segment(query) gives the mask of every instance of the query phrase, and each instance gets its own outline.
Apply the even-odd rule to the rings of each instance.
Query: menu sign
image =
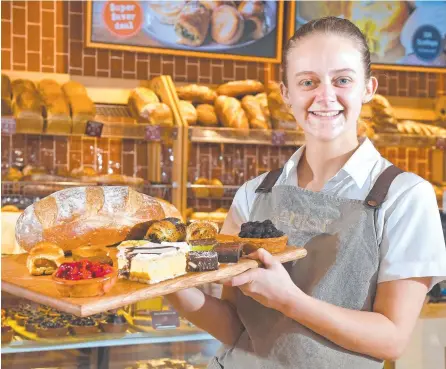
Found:
[[[197,1],[164,0],[160,1],[88,1],[86,40],[88,47],[94,47],[182,55],[190,55],[226,59],[255,60],[269,62],[280,62],[283,27],[283,1]]]
[[[289,38],[300,27],[310,20],[326,16],[335,16],[349,19],[359,27],[366,37],[371,53],[372,63],[384,65],[420,66],[435,68],[446,68],[446,1],[377,1],[302,1],[292,2],[292,12],[289,33]]]

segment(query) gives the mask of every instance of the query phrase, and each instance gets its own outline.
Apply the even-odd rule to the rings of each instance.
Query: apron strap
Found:
[[[261,183],[256,190],[255,193],[270,193],[273,187],[282,173],[283,169],[284,168],[280,168],[269,172]]]
[[[384,201],[387,195],[389,189],[394,179],[400,174],[404,172],[404,171],[393,165],[391,165],[382,172],[376,181],[368,195],[365,200],[365,205],[372,208],[379,208]]]

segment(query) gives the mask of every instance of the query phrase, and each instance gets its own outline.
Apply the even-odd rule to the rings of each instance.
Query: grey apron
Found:
[[[375,224],[375,213],[383,203],[393,179],[402,171],[391,165],[378,178],[365,201],[348,199],[310,191],[295,186],[281,185],[274,186],[281,173],[281,169],[269,173],[256,191],[258,194],[250,214],[250,221],[272,220],[276,227],[289,235],[289,245],[305,246],[308,253],[304,259],[284,264],[293,281],[303,292],[316,298],[338,306],[353,310],[372,311],[376,290],[379,265],[379,246],[377,242]],[[344,349],[277,311],[265,307],[237,290],[237,312],[245,328],[233,348],[225,347],[222,352],[211,360],[208,368],[217,369],[253,368],[316,369],[376,369],[384,367],[382,361]]]

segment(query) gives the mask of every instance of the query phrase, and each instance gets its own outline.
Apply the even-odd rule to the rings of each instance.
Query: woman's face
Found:
[[[296,46],[292,48],[288,54],[288,68],[287,73],[288,87],[282,86],[282,91],[285,100],[291,107],[296,120],[303,129],[306,135],[322,141],[331,141],[342,136],[349,136],[356,135],[356,127],[363,103],[370,100],[377,87],[377,82],[375,78],[371,78],[366,84],[365,79],[365,73],[360,53],[353,41],[347,38],[335,35],[325,34],[314,34],[297,41]]]

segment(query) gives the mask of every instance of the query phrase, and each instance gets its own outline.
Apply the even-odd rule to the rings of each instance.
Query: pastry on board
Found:
[[[26,263],[28,271],[32,275],[38,276],[43,275],[49,275],[53,274],[56,270],[62,263],[64,259],[64,251],[58,246],[54,244],[47,242],[40,242],[30,250],[27,259]]]

